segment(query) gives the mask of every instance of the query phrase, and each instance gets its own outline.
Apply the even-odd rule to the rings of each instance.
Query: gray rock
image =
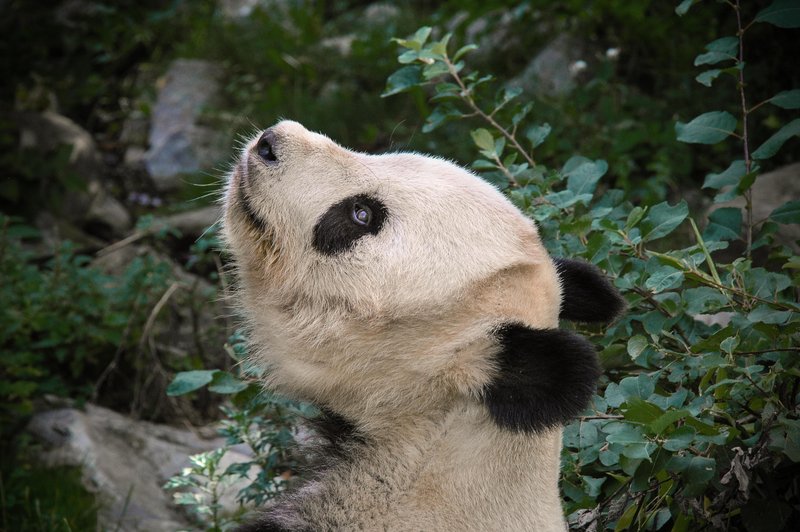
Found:
[[[800,162],[797,162],[758,176],[752,188],[753,220],[757,222],[766,219],[772,211],[789,201],[797,200],[800,196]],[[788,245],[796,253],[800,253],[800,246],[797,241],[800,240],[800,225],[794,224],[780,224],[777,235],[779,243]],[[745,205],[744,199],[740,197],[730,202],[712,205],[708,214],[721,207],[736,207],[744,209]]]
[[[113,411],[89,404],[83,411],[71,408],[56,409],[36,414],[27,429],[48,448],[39,458],[45,465],[54,466],[68,465],[82,467],[84,485],[99,496],[101,504],[99,529],[103,530],[171,532],[187,528],[189,524],[172,504],[172,497],[162,489],[163,483],[188,464],[188,456],[220,447],[223,443],[221,438],[209,440],[201,438],[193,432],[163,425],[129,419]]]
[[[392,2],[377,2],[369,5],[364,11],[363,21],[370,26],[384,25],[400,16],[401,12],[399,8]]]
[[[259,4],[263,4],[263,0],[220,0],[219,5],[221,12],[226,18],[235,19],[247,18]]]
[[[69,222],[76,225],[84,225],[88,223],[98,223],[117,235],[124,233],[131,225],[131,218],[125,207],[110,194],[103,183],[104,166],[96,145],[90,134],[70,119],[52,112],[42,113],[18,113],[13,116],[20,131],[20,148],[40,153],[42,157],[51,156],[60,148],[65,146],[69,150],[68,171],[83,180],[84,186],[82,190],[65,190],[63,199],[60,203],[61,215]]]
[[[175,188],[181,183],[180,175],[209,169],[226,155],[226,135],[200,123],[202,111],[213,103],[218,94],[221,69],[213,63],[197,60],[180,59],[173,62],[164,77],[151,118],[149,141],[150,146],[145,156],[145,165],[158,190],[167,190]]]
[[[222,215],[221,207],[217,205],[210,206],[171,215],[164,218],[163,221],[167,226],[179,230],[183,236],[189,236],[195,238],[200,237],[212,225],[220,220]]]
[[[539,51],[536,55],[528,64],[521,74],[508,83],[512,86],[519,87],[528,92],[551,96],[563,96],[570,93],[577,85],[576,81],[588,67],[587,63],[582,57],[584,53],[584,48],[577,40],[570,36],[562,34]]]

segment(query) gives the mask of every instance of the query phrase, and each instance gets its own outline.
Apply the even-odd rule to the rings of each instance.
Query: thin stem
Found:
[[[476,105],[470,94],[470,90],[466,86],[454,66],[449,57],[445,57],[445,62],[451,75],[461,89],[461,98],[475,113],[482,118],[503,135],[522,156],[531,167],[536,167],[536,162],[518,142],[515,137],[497,122],[491,115],[487,114]]]
[[[742,133],[741,137],[743,145],[743,150],[746,174],[751,173],[752,162],[749,149],[748,122],[748,113],[745,93],[744,68],[739,68],[739,74],[738,87],[740,96],[742,113]],[[752,189],[748,188],[744,193],[746,216],[746,250],[747,258],[751,257],[752,240],[753,230],[753,218]],[[736,14],[738,30],[737,35],[739,42],[739,51],[737,61],[738,64],[743,66],[744,62],[744,51],[743,38],[746,30],[742,24],[741,17],[740,0],[735,0],[733,7]]]

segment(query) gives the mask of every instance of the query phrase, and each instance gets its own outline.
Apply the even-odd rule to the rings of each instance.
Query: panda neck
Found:
[[[361,493],[368,492],[378,500],[383,497],[403,499],[387,503],[387,512],[409,504],[415,512],[457,521],[468,515],[474,520],[465,523],[465,530],[473,529],[477,515],[487,524],[510,523],[507,530],[564,530],[558,485],[562,429],[556,428],[534,434],[515,433],[495,426],[481,405],[461,404],[436,416],[396,421],[400,424],[386,435],[364,434],[354,425],[345,422],[334,435],[334,465],[319,478],[319,488],[334,499],[356,489]],[[530,509],[534,500],[541,510],[542,521],[531,521]],[[335,415],[327,421],[337,421]]]

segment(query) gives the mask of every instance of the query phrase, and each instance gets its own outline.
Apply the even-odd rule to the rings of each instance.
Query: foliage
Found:
[[[228,515],[221,512],[220,496],[236,488],[235,500],[242,505],[261,505],[281,491],[287,481],[296,473],[298,466],[297,459],[291,452],[295,445],[299,420],[312,414],[311,407],[272,395],[263,389],[257,378],[263,372],[246,361],[246,342],[242,332],[237,330],[226,345],[226,351],[239,364],[237,374],[220,370],[199,370],[178,373],[166,392],[171,395],[184,395],[204,387],[212,392],[230,396],[231,406],[222,406],[225,416],[219,433],[226,438],[226,446],[190,457],[191,465],[165,483],[165,488],[174,489],[174,501],[190,509],[195,518],[210,531],[223,530],[237,522],[242,514]],[[225,454],[243,443],[252,455],[248,460],[224,462]]]
[[[137,342],[153,304],[163,293],[171,272],[168,264],[146,257],[135,258],[119,277],[105,274],[89,265],[90,258],[76,252],[75,246],[68,242],[61,243],[52,256],[35,254],[31,245],[39,240],[39,231],[17,220],[0,214],[0,319],[0,333],[0,454],[3,458],[0,471],[3,486],[2,511],[15,524],[8,530],[68,530],[92,529],[87,520],[94,519],[94,504],[79,502],[90,496],[77,489],[74,473],[57,471],[47,473],[32,465],[32,447],[21,431],[29,417],[46,396],[69,397],[79,404],[92,398],[100,402],[117,400],[117,395],[125,395],[125,406],[131,405],[131,386],[100,389],[104,379],[115,365],[141,370],[144,363],[129,355],[137,351]]]
[[[720,199],[745,196],[745,209],[727,207],[713,212],[702,234],[684,202],[633,206],[623,191],[604,187],[601,182],[608,169],[606,162],[573,155],[561,168],[548,168],[532,154],[551,132],[549,124],[531,122],[532,104],[517,103],[519,91],[505,87],[491,94],[492,77],[467,71],[464,57],[476,47],[469,44],[451,53],[447,35],[434,41],[427,26],[408,39],[398,39],[402,68],[388,78],[385,97],[421,87],[433,88],[431,101],[437,103],[425,124],[428,132],[452,120],[477,120],[482,125],[470,133],[480,155],[471,167],[507,193],[513,202],[537,222],[544,241],[554,255],[581,256],[608,272],[629,301],[629,312],[605,331],[585,330],[602,348],[600,356],[607,374],[588,411],[565,429],[562,483],[570,525],[579,530],[696,530],[704,527],[755,530],[780,530],[800,507],[800,494],[792,481],[800,468],[800,422],[798,409],[800,312],[796,297],[800,258],[774,238],[779,224],[799,223],[797,201],[777,208],[767,220],[753,221],[749,191],[759,172],[757,161],[772,156],[797,129],[793,120],[751,154],[747,146],[754,143],[745,118],[766,103],[797,109],[797,90],[785,91],[751,107],[741,107],[742,122],[727,112],[710,112],[675,127],[680,141],[713,144],[733,137],[744,144],[744,159],[733,162],[730,169],[706,179],[707,188],[723,189]],[[736,36],[711,42],[695,64],[734,63],[722,73],[734,75],[744,105],[743,25]],[[746,242],[746,254],[730,263],[719,262],[712,253],[740,240]],[[768,249],[768,265],[755,266],[751,251]],[[673,249],[682,238],[674,232],[689,223],[692,239]],[[782,3],[778,0],[754,19],[770,22],[767,12]],[[739,2],[730,4],[741,21]],[[699,83],[714,82],[701,74]]]
[[[76,253],[72,243],[63,242],[52,257],[44,257],[43,264],[37,264],[31,251],[20,243],[20,238],[38,238],[38,231],[9,218],[2,216],[0,239],[0,271],[3,281],[0,291],[0,318],[4,325],[0,333],[0,349],[3,353],[0,369],[0,395],[3,399],[0,414],[3,426],[10,429],[13,421],[32,412],[33,400],[45,394],[51,394],[85,400],[92,394],[95,380],[112,361],[115,352],[135,344],[135,332],[142,329],[150,306],[164,291],[170,271],[167,263],[157,263],[149,257],[135,258],[119,279],[87,266],[91,258]]]
[[[98,505],[93,494],[87,492],[81,482],[81,470],[75,467],[47,468],[32,466],[28,463],[4,464],[0,469],[0,530],[26,532],[66,532],[96,529],[96,517]],[[4,455],[3,462],[13,458]]]

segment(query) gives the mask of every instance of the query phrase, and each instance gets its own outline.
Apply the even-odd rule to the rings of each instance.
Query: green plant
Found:
[[[220,448],[190,457],[191,465],[165,483],[165,488],[174,490],[175,503],[188,507],[198,521],[211,531],[223,530],[237,522],[243,512],[231,515],[221,512],[220,498],[235,482],[239,482],[235,498],[238,503],[259,506],[276,495],[296,472],[298,465],[296,456],[292,455],[299,421],[313,413],[310,407],[275,396],[265,391],[257,379],[263,372],[246,361],[246,342],[242,331],[237,331],[229,340],[225,347],[227,352],[238,364],[237,374],[220,370],[198,370],[178,373],[168,388],[167,393],[174,396],[184,395],[206,387],[211,392],[230,396],[231,404],[222,407],[225,417],[219,431],[226,439],[226,444]],[[247,460],[222,465],[223,458],[233,447],[242,444],[246,445],[251,455]]]
[[[702,233],[683,202],[633,206],[622,190],[603,188],[601,180],[609,168],[605,161],[573,156],[560,168],[550,168],[534,157],[535,149],[550,135],[550,125],[530,122],[533,105],[517,103],[521,91],[505,88],[491,92],[493,77],[467,71],[463,58],[476,47],[469,44],[452,53],[448,50],[449,35],[430,41],[432,29],[423,27],[409,39],[396,39],[402,50],[398,60],[404,66],[389,77],[384,97],[425,87],[436,106],[428,117],[423,131],[431,131],[452,120],[475,120],[481,124],[470,133],[481,155],[471,167],[508,194],[512,201],[538,223],[544,241],[554,255],[580,256],[608,271],[629,302],[629,312],[606,331],[584,330],[599,345],[606,376],[589,410],[565,429],[562,483],[570,525],[579,530],[695,530],[703,528],[781,530],[800,509],[800,493],[793,480],[800,469],[800,413],[798,409],[800,312],[796,297],[800,258],[773,239],[777,224],[800,223],[800,202],[791,202],[774,210],[767,221],[754,222],[748,190],[757,177],[756,160],[770,157],[790,135],[797,135],[795,119],[751,153],[746,119],[758,106],[747,108],[744,97],[742,43],[747,26],[739,25],[733,49],[728,38],[709,44],[709,54],[736,61],[733,68],[699,76],[703,83],[724,72],[737,75],[743,115],[742,131],[736,134],[737,120],[727,113],[708,113],[676,128],[680,140],[712,144],[734,136],[743,141],[745,157],[720,174],[706,178],[707,188],[732,187],[723,197],[745,196],[745,214],[732,207],[714,212]],[[799,27],[798,11],[791,2],[779,0],[755,15],[754,21]],[[747,254],[727,264],[715,260],[712,253],[739,239],[745,240]],[[800,95],[793,89],[762,102],[797,109]],[[756,267],[750,257],[751,249],[769,248],[769,267]],[[688,221],[690,241],[674,232]],[[729,3],[741,21],[739,2]],[[687,0],[677,10],[684,13],[693,2]],[[721,325],[703,317],[713,313]]]
[[[68,242],[59,244],[51,257],[36,246],[40,238],[39,231],[17,219],[0,215],[0,324],[0,456],[0,472],[5,492],[2,498],[2,510],[12,524],[8,530],[61,530],[94,528],[80,524],[94,518],[94,511],[86,510],[86,505],[69,502],[74,495],[76,501],[85,493],[74,488],[73,474],[54,472],[49,475],[36,463],[30,441],[24,435],[24,425],[47,395],[72,399],[78,406],[88,399],[129,408],[135,400],[138,375],[153,368],[140,358],[140,336],[145,332],[155,304],[163,295],[172,274],[169,264],[147,256],[134,258],[120,275],[106,274],[90,265],[90,257],[76,253],[74,245]],[[115,367],[137,375],[137,383],[116,381],[114,386],[104,386]],[[45,490],[47,478],[54,479],[51,492]]]

